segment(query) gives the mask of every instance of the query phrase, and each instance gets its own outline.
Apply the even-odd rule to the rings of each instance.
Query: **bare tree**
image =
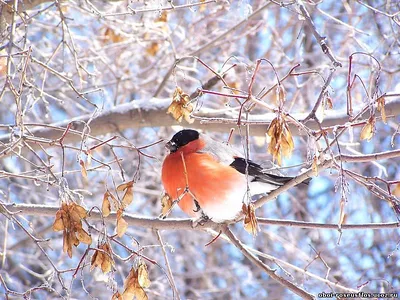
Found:
[[[268,1],[255,0],[221,1],[215,0],[183,1],[85,1],[0,0],[0,232],[1,248],[0,291],[7,299],[30,298],[167,299],[287,299],[297,297],[308,299],[342,293],[383,293],[397,299],[399,290],[400,162],[399,138],[400,86],[400,3],[396,1]],[[254,161],[269,164],[273,171],[295,176],[293,180],[262,198],[254,199],[258,226],[248,213],[228,224],[206,223],[193,228],[191,221],[175,206],[166,219],[160,218],[163,191],[160,179],[160,167],[165,154],[164,143],[181,127],[201,129],[220,141],[228,141]],[[312,177],[308,186],[297,184]]]

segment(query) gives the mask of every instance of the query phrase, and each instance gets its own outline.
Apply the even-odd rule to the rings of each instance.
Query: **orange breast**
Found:
[[[187,173],[189,190],[193,193],[202,209],[215,201],[225,201],[225,195],[229,194],[233,186],[242,184],[246,184],[245,177],[231,167],[219,164],[209,154],[192,152],[193,153],[185,153],[184,157]],[[174,199],[176,199],[183,194],[186,186],[186,181],[184,172],[184,168],[181,156],[181,152],[178,151],[167,156],[164,161],[162,169],[162,182],[167,193]],[[195,206],[192,196],[186,194],[178,204],[184,212],[193,217]]]

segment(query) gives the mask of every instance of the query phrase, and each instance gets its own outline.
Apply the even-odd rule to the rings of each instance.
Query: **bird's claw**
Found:
[[[203,226],[205,226],[203,225],[211,219],[203,213],[202,214],[199,218],[192,220],[192,228],[196,228],[198,225]]]

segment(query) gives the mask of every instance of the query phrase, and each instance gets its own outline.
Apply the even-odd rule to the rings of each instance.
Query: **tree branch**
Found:
[[[221,224],[214,223],[211,221],[207,222],[202,226],[192,227],[192,219],[180,219],[174,218],[166,219],[162,219],[147,217],[140,217],[128,213],[124,214],[124,218],[130,226],[134,226],[157,230],[205,230],[212,229],[218,231]],[[55,206],[32,204],[17,204],[9,203],[5,204],[0,202],[1,206],[5,206],[11,213],[16,214],[35,216],[40,216],[55,217],[57,211],[59,207]],[[262,218],[257,218],[260,225],[286,226],[304,228],[316,228],[338,230],[338,224],[328,224],[288,220],[282,220]],[[387,223],[375,223],[353,224],[343,224],[341,227],[342,230],[356,230],[369,229],[374,230],[396,228],[400,227],[400,222],[389,222]],[[100,213],[93,210],[87,218],[87,219],[93,221],[101,221],[103,220],[108,223],[115,223],[116,218],[116,214],[112,213],[107,217],[102,219]]]
[[[40,141],[26,140],[26,142],[31,143],[34,148],[34,144],[41,143],[40,139],[42,139],[42,146],[47,147],[52,146],[51,141],[54,141],[60,137],[69,123],[73,122],[72,130],[67,133],[64,139],[64,144],[77,142],[81,140],[83,131],[86,124],[90,121],[90,135],[94,136],[98,136],[131,128],[154,127],[179,125],[184,126],[188,124],[179,123],[170,116],[166,114],[167,109],[172,100],[168,99],[160,99],[154,98],[150,100],[137,100],[124,104],[119,105],[111,109],[100,114],[94,118],[91,114],[78,117],[49,125],[31,124],[28,123],[24,124],[32,134],[26,137],[38,139]],[[192,128],[218,132],[229,132],[233,125],[237,123],[237,114],[228,112],[222,113],[216,110],[203,108],[198,115],[202,120],[187,126]],[[267,125],[277,116],[273,113],[249,116],[249,120],[242,120],[242,125],[251,124],[251,129],[250,133],[254,136],[265,136]],[[348,115],[344,112],[328,112],[321,125],[325,127],[344,125],[348,120]],[[395,99],[386,103],[385,108],[387,116],[394,115],[400,114],[400,99]],[[0,135],[0,153],[8,147],[4,146],[10,141],[10,134]],[[294,124],[290,124],[292,135],[303,135],[306,133],[299,130]],[[307,124],[308,128],[315,130],[320,130],[318,124],[314,121],[310,120]],[[292,115],[295,119],[300,120],[306,118],[306,114],[301,113]],[[368,118],[370,113],[368,110],[361,118]]]
[[[170,219],[166,220],[155,218],[149,218],[137,216],[130,214],[124,214],[124,219],[128,222],[129,226],[134,226],[156,230],[200,230],[213,229],[218,231],[220,224],[209,222],[206,223],[202,226],[192,227],[192,219]],[[14,214],[37,216],[46,216],[54,218],[59,208],[58,206],[54,206],[33,204],[5,204],[0,202],[0,214],[1,212],[1,206],[5,206],[7,210]],[[108,223],[116,223],[116,213],[112,213],[107,217],[103,218],[99,212],[92,210],[86,220],[97,221],[101,221],[103,220]]]

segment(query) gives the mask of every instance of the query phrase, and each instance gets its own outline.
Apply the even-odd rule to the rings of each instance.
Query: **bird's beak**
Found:
[[[177,151],[177,147],[175,143],[170,141],[166,143],[165,147],[172,153]]]

